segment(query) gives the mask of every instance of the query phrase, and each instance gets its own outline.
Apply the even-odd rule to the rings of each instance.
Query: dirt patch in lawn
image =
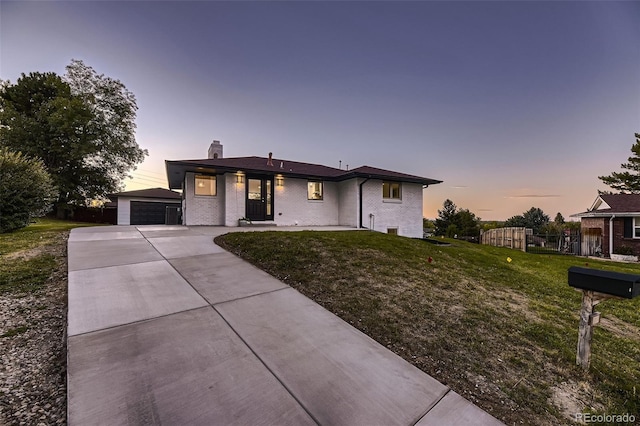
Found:
[[[28,249],[15,252],[7,254],[2,256],[2,259],[6,261],[25,260],[32,259],[44,253],[48,253],[52,250],[50,246],[41,246],[32,249]]]
[[[584,413],[588,411],[599,411],[604,410],[604,406],[600,404],[594,403],[594,391],[588,382],[581,382],[569,381],[557,384],[552,389],[552,396],[551,401],[560,411],[567,420],[576,421],[576,415],[580,413]]]

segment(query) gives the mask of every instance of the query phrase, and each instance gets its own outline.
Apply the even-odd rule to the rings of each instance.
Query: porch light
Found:
[[[240,174],[237,174],[236,177],[236,183],[241,184],[245,183],[244,182],[244,175]]]
[[[282,176],[276,176],[276,186],[282,187],[284,183],[284,180]]]

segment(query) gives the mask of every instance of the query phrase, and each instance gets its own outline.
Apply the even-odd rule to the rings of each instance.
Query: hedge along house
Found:
[[[581,219],[581,226],[582,254],[591,255],[597,254],[599,246],[603,255],[608,256],[617,251],[623,246],[630,247],[635,255],[640,255],[640,194],[600,194],[587,212],[571,215]]]
[[[269,157],[245,157],[223,158],[221,144],[215,140],[209,149],[209,158],[197,160],[165,161],[170,189],[182,189],[183,225],[207,225],[238,226],[239,220],[245,218],[255,222],[285,226],[344,226],[359,227],[411,237],[423,237],[423,190],[428,186],[442,182],[433,179],[364,166],[349,170],[280,159]]]
[[[109,199],[117,204],[117,225],[131,225],[178,224],[182,223],[181,214],[181,194],[167,189],[159,188],[151,188],[153,189],[136,190],[109,194]]]

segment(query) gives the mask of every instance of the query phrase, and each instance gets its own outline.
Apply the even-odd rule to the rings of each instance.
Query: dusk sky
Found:
[[[609,189],[596,177],[620,170],[640,129],[640,2],[523,1],[421,2],[245,2],[77,1],[32,2],[0,1],[0,78],[15,83],[21,73],[52,71],[62,75],[72,59],[80,59],[102,74],[122,81],[138,100],[137,142],[151,154],[127,182],[127,190],[167,185],[164,160],[205,158],[211,140],[221,140],[225,157],[273,154],[277,158],[351,168],[367,165],[445,181],[425,190],[424,215],[433,219],[447,197],[485,220],[503,220],[536,206],[553,218],[560,211],[565,217],[588,209],[600,190]]]

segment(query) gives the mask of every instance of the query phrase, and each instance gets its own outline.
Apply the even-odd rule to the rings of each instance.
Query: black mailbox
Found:
[[[591,269],[573,266],[568,269],[568,282],[571,287],[607,294],[630,299],[640,295],[640,275]]]

